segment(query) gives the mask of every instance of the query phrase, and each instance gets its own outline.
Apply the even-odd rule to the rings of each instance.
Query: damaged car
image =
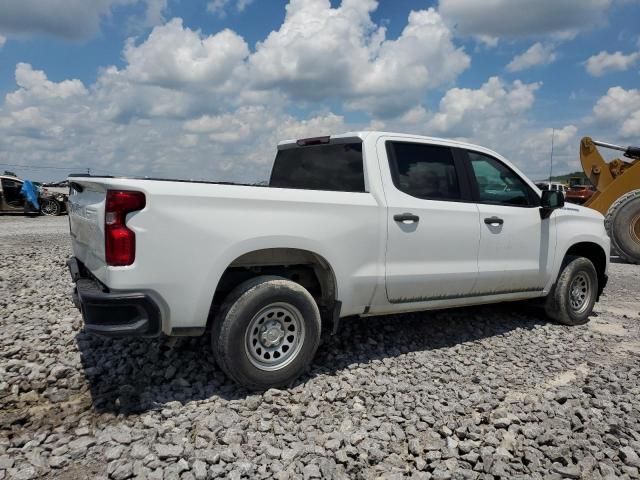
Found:
[[[0,177],[0,213],[12,213],[39,214],[56,216],[67,212],[68,196],[68,189],[66,192],[62,189],[51,190],[35,182],[30,182],[36,189],[36,198],[30,201],[24,193],[25,180],[19,178],[12,172],[5,171]]]

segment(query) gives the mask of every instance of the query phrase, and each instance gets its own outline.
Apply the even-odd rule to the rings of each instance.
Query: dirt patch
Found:
[[[577,366],[576,369],[563,372],[560,373],[541,386],[542,388],[547,389],[567,385],[571,383],[576,380],[580,376],[585,376],[589,374],[590,370],[586,363],[584,363]]]
[[[617,323],[607,322],[597,320],[589,322],[589,328],[593,331],[598,333],[607,335],[626,336],[628,333],[626,328],[622,325]]]

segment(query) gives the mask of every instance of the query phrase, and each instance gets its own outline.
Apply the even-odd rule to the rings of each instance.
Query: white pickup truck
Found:
[[[505,159],[489,149],[450,140],[380,132],[358,132],[332,136],[280,142],[268,187],[205,182],[89,176],[70,176],[70,226],[74,255],[68,263],[76,286],[73,299],[82,312],[87,332],[110,336],[211,335],[214,358],[229,377],[250,389],[287,385],[307,368],[318,347],[322,326],[335,329],[341,317],[378,315],[539,298],[545,302],[547,314],[558,322],[573,325],[586,322],[607,280],[610,245],[600,213],[576,205],[564,206],[562,192],[541,190]]]

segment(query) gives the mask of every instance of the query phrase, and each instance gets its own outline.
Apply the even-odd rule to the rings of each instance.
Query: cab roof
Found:
[[[368,130],[363,130],[361,131],[352,131],[324,136],[295,139],[289,139],[278,142],[278,147],[296,144],[300,145],[304,141],[323,139],[334,140],[353,138],[359,138],[363,140],[369,136],[374,135],[379,137],[390,136],[398,138],[403,138],[417,140],[430,141],[435,143],[448,145],[461,148],[489,152],[497,156],[501,155],[485,147],[449,138],[427,136],[423,135],[415,134]],[[330,143],[328,142],[318,142],[313,144],[324,143]]]

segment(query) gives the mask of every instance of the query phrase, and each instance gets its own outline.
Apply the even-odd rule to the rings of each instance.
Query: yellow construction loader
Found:
[[[605,216],[605,226],[613,248],[622,258],[632,263],[640,264],[640,147],[624,147],[603,142],[595,141],[588,137],[581,139],[580,156],[583,170],[597,191],[593,195],[584,205],[600,212]],[[606,163],[598,150],[597,146],[624,152],[624,156],[631,160],[616,159]]]

